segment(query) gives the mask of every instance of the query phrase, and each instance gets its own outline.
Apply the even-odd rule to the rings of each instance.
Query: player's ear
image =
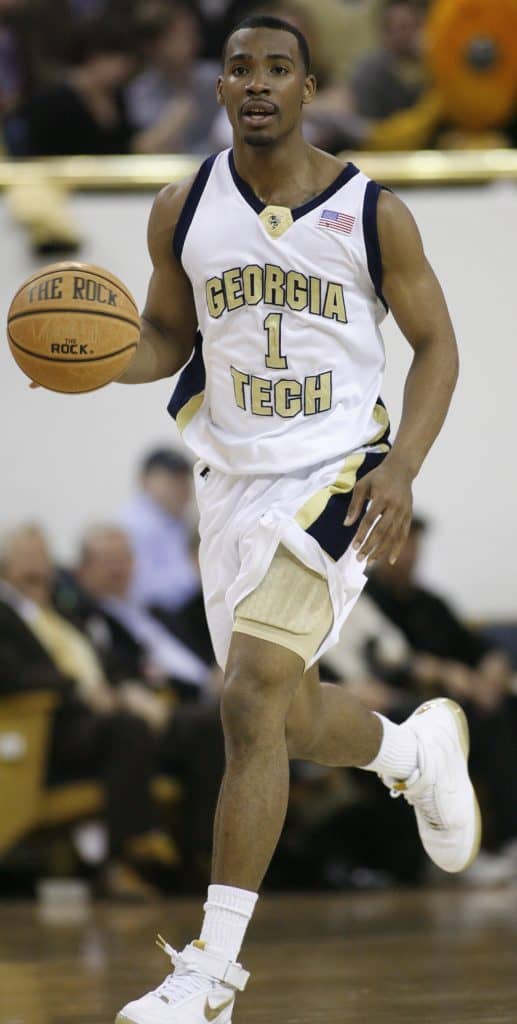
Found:
[[[217,101],[220,105],[224,106],[225,104],[223,92],[223,81],[222,76],[219,76],[217,80],[216,87],[216,91]]]
[[[315,75],[308,75],[305,79],[302,103],[307,104],[311,102],[316,92],[317,85]]]

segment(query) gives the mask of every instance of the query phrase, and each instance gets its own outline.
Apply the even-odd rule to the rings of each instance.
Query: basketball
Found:
[[[40,269],[23,283],[12,300],[8,315],[8,340],[14,360],[29,378],[45,388],[61,393],[81,393],[95,390],[118,378],[133,357],[139,340],[140,326],[139,314],[133,298],[126,286],[109,271],[91,264],[76,262],[60,262]]]

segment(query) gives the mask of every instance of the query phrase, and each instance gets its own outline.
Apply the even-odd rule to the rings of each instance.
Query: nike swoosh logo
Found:
[[[232,995],[231,997],[216,1007],[212,1009],[207,998],[204,1009],[204,1014],[205,1018],[209,1023],[215,1020],[221,1012],[233,1002],[234,996]]]

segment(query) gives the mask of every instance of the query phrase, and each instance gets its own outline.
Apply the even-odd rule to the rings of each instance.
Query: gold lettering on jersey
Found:
[[[264,301],[268,304],[279,306],[285,306],[285,273],[279,266],[266,264],[265,269],[264,294]]]
[[[240,268],[234,268],[224,272],[223,276],[224,290],[226,297],[226,305],[228,310],[233,310],[244,305],[244,299],[242,289],[242,278]]]
[[[274,382],[270,379],[248,374],[232,366],[231,370],[236,404],[242,410],[258,416],[271,416],[275,414],[285,418],[291,418],[300,414],[313,415],[330,410],[332,401],[332,371],[307,376],[303,382],[293,379],[281,379]]]
[[[233,381],[235,400],[238,407],[244,410],[246,409],[245,394],[244,387],[250,383],[250,378],[249,374],[243,372],[232,366],[231,369],[231,373]]]
[[[261,377],[251,376],[251,414],[263,416],[273,416],[273,411],[271,401],[272,381]]]
[[[242,280],[244,300],[247,305],[256,305],[262,299],[262,280],[263,272],[261,267],[257,265],[251,265],[243,268],[242,275]]]
[[[206,298],[209,314],[214,318],[218,318],[224,311],[226,307],[225,297],[221,279],[214,276],[206,282]]]
[[[275,412],[283,418],[289,418],[297,415],[302,409],[302,386],[300,382],[296,380],[280,380],[275,383],[274,390],[274,402]]]
[[[346,316],[343,293],[342,287],[333,282],[329,282],[326,293],[323,311],[323,316],[329,319],[333,319],[342,322],[346,322]]]
[[[313,415],[330,409],[332,397],[332,371],[328,371],[314,376],[309,376],[305,378],[304,387],[304,411],[305,415]]]
[[[281,237],[293,223],[293,217],[290,209],[285,207],[271,205],[266,207],[259,216],[267,232],[271,237],[276,238]]]
[[[287,290],[286,295],[289,308],[296,311],[302,311],[308,306],[308,297],[307,280],[303,274],[290,270],[287,274]]]
[[[321,315],[322,310],[321,301],[321,281],[317,278],[310,276],[310,300],[309,309],[311,314],[317,315]]]
[[[205,289],[206,301],[209,315],[217,320],[225,310],[231,312],[244,306],[254,306],[261,302],[280,308],[288,308],[294,311],[308,310],[310,314],[343,323],[348,323],[343,285],[338,282],[326,282],[314,276],[307,276],[296,270],[285,271],[278,265],[266,263],[264,267],[254,264],[239,268],[230,268],[224,271],[220,277],[212,277],[206,282]]]

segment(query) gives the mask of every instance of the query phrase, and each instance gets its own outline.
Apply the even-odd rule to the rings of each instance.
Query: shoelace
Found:
[[[390,789],[390,796],[395,799],[403,796],[409,804],[413,806],[418,805],[418,810],[423,816],[430,827],[437,830],[441,830],[445,827],[438,810],[435,800],[433,787],[429,786],[428,790],[414,798],[410,791],[410,787],[417,781],[420,776],[420,772],[417,767],[414,771],[404,783],[404,788],[398,788],[394,787]]]
[[[173,1005],[190,996],[206,988],[207,978],[185,963],[181,955],[162,938],[159,934],[156,943],[162,951],[168,955],[174,966],[174,971],[166,977],[164,981],[155,991],[156,996],[166,996],[169,1004]]]

